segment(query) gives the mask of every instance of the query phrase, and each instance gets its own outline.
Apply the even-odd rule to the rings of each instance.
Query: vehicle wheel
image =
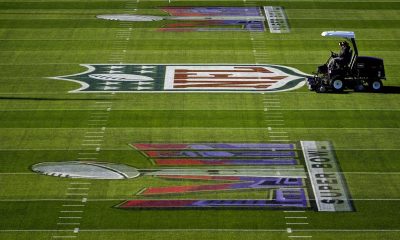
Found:
[[[359,92],[361,92],[365,90],[365,88],[363,84],[358,84],[354,86],[354,91]]]
[[[307,81],[307,84],[308,90],[313,91],[315,90],[315,86],[314,86]]]
[[[380,80],[374,80],[368,83],[369,85],[370,90],[374,92],[378,92],[382,91],[383,87],[382,81]]]
[[[327,92],[327,88],[323,85],[318,86],[316,88],[316,92],[319,93],[323,93]]]
[[[340,79],[336,79],[332,81],[331,84],[332,89],[336,92],[340,92],[344,90],[344,82]]]

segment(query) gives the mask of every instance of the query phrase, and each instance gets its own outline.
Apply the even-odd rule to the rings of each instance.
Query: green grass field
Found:
[[[359,1],[325,0],[251,1],[227,0],[213,1],[177,0],[169,1],[29,0],[0,0],[0,239],[46,239],[65,238],[88,239],[222,239],[239,240],[308,238],[322,240],[344,239],[385,240],[400,239],[400,137],[400,16],[400,0],[390,1],[368,0]],[[81,204],[82,196],[67,195],[72,184],[83,180],[52,177],[34,174],[29,167],[39,162],[73,161],[95,152],[96,161],[123,163],[141,168],[152,168],[152,164],[127,144],[147,142],[159,143],[236,142],[256,143],[275,141],[272,131],[287,133],[289,142],[330,140],[333,144],[357,211],[332,213],[311,211],[300,213],[289,213],[282,210],[244,209],[191,209],[123,210],[112,207],[125,200],[134,198],[140,187],[155,181],[148,176],[137,180],[85,180],[89,185],[83,210],[68,216],[78,216],[68,225],[58,224],[66,205]],[[330,50],[336,50],[338,39],[325,39],[319,34],[327,30],[355,31],[360,55],[384,58],[387,80],[383,82],[387,89],[382,93],[376,93],[316,94],[303,87],[294,91],[267,94],[251,93],[68,93],[81,86],[74,82],[49,79],[51,77],[75,74],[86,70],[81,64],[205,64],[277,64],[293,67],[309,74],[319,65],[325,62]],[[158,32],[161,22],[133,23],[121,49],[121,31],[126,31],[128,27],[118,22],[95,19],[98,14],[124,13],[166,15],[157,8],[164,6],[261,6],[265,5],[284,6],[291,29],[289,34],[237,32]],[[100,145],[85,145],[88,132],[105,131]],[[230,193],[190,193],[187,197],[222,198]],[[108,113],[104,125],[90,125],[96,113]],[[283,125],[270,125],[273,113],[282,113]],[[247,191],[239,192],[237,198],[257,193]],[[280,104],[271,107],[266,101],[272,100]],[[116,51],[120,54],[121,61],[114,61]],[[169,185],[168,181],[160,180],[159,184]],[[266,53],[258,56],[253,50]]]

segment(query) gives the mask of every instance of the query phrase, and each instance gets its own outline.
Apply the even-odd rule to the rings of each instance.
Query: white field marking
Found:
[[[91,119],[87,121],[94,122],[103,122],[108,120],[100,119]]]
[[[290,238],[312,238],[312,236],[308,236],[310,235],[306,236],[294,235],[288,236]]]
[[[86,134],[104,134],[104,132],[102,131],[100,132],[86,132]],[[86,137],[87,137],[87,136],[86,135]]]
[[[165,111],[169,110],[192,111],[258,111],[262,110],[259,108],[250,108],[246,109],[238,108],[234,108],[230,109],[228,108],[212,110],[208,109],[178,109],[174,108],[160,109],[155,108],[151,109],[115,109],[115,111]],[[327,109],[297,109],[281,108],[280,110],[289,111],[400,111],[400,109],[331,109],[333,108]],[[0,112],[11,111],[101,111],[103,110],[95,109],[2,109]],[[92,107],[98,108],[99,107],[105,107],[103,106],[93,105]],[[15,94],[13,93],[8,93],[11,94]],[[278,111],[278,110],[274,110],[274,111]],[[129,100],[126,101],[129,102]],[[270,106],[273,107],[275,106]]]
[[[271,134],[286,134],[289,132],[268,132]]]
[[[78,211],[80,210],[75,211],[71,210],[72,211],[67,210],[58,211],[61,213],[81,213],[84,211]]]
[[[52,238],[75,238],[78,236],[72,235],[67,235],[63,236],[52,236]]]
[[[90,136],[87,135],[83,137],[88,138],[101,138],[105,137],[103,135],[99,135],[93,136],[95,135],[88,135]],[[103,131],[102,134],[104,133]],[[92,134],[94,133],[89,133]]]
[[[268,137],[275,138],[289,138],[289,136],[275,136],[272,135]]]
[[[307,225],[310,223],[306,223],[302,222],[304,223],[286,223],[286,225]]]
[[[81,229],[80,232],[287,232],[287,229],[193,229],[190,228],[186,229]],[[400,229],[300,229],[298,230],[291,230],[294,232],[400,232]],[[71,232],[72,230],[47,229],[46,229],[1,229],[0,232]]]
[[[335,130],[335,131],[339,129],[350,130],[369,130],[367,131],[374,130],[400,130],[400,128],[332,128],[321,128],[315,127],[317,128],[280,128],[283,129],[300,130]]]
[[[61,206],[65,207],[83,207],[86,205],[80,204],[65,204]]]
[[[400,109],[352,109],[348,108],[346,109],[342,109],[336,108],[338,109],[333,108],[325,109],[297,109],[283,108],[280,110],[287,111],[400,111]]]
[[[80,219],[83,217],[72,216],[74,217],[61,216],[63,217],[57,217],[60,219]]]
[[[284,126],[285,124],[271,123],[268,124],[271,126]]]
[[[100,142],[105,140],[99,139],[86,139],[82,141],[95,142]]]
[[[274,122],[283,122],[286,120],[280,119],[265,119],[265,121]]]
[[[66,193],[66,195],[71,196],[86,196],[89,194],[87,193]]]
[[[96,160],[98,159],[94,157],[91,157],[87,158],[76,158],[79,160]]]
[[[307,219],[307,217],[294,217],[288,216],[290,217],[285,217],[285,219]]]

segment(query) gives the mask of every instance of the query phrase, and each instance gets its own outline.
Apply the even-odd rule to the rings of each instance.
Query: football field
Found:
[[[0,240],[73,239],[143,239],[214,239],[218,240],[299,239],[335,240],[339,239],[390,240],[400,239],[400,0],[385,1],[375,0],[293,0],[279,1],[233,0],[204,1],[190,0],[0,0]],[[337,52],[340,38],[323,38],[321,31],[354,31],[360,56],[372,56],[384,59],[386,78],[383,92],[353,92],[317,94],[308,90],[304,83],[306,77],[327,61],[331,50]],[[266,6],[281,7],[277,33],[272,33]],[[110,19],[129,15],[155,16],[153,21],[124,21]],[[310,146],[322,151],[316,153]]]

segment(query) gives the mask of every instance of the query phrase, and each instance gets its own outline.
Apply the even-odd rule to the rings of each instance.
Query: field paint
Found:
[[[87,193],[66,193],[66,195],[73,196],[86,196],[89,194]]]
[[[60,219],[80,219],[83,217],[68,217],[65,216],[61,217],[57,217]]]
[[[105,140],[99,139],[86,139],[82,141],[91,141],[94,142],[92,141],[96,142],[100,142]]]
[[[87,135],[83,137],[88,138],[103,138],[104,136],[103,135],[99,135],[93,136],[94,135],[87,136]],[[102,134],[105,132],[101,132]],[[94,134],[92,133],[91,133],[89,134]]]
[[[167,108],[162,109],[152,108],[147,109],[114,109],[114,111],[171,111],[175,110],[184,111],[261,111],[261,108],[234,108],[212,109],[189,109]],[[281,108],[281,110],[288,111],[400,111],[400,109],[388,109],[382,108],[378,109],[362,108],[352,109],[354,108],[345,108],[347,109],[339,108],[328,108],[324,109],[308,108],[295,108],[297,109],[289,108]],[[97,109],[84,109],[80,108],[74,109],[54,109],[48,108],[44,109],[1,109],[0,112],[15,111],[101,111],[103,112],[97,113],[106,115],[110,114],[100,110],[96,108],[101,107],[105,107],[103,106],[92,105]],[[127,100],[123,102],[131,102]],[[291,93],[296,93],[295,91]],[[90,114],[95,114],[94,112]]]
[[[77,199],[64,199],[60,198],[58,199],[0,199],[0,202],[37,202],[44,201],[42,202],[51,201],[60,201],[81,202],[89,202],[87,201],[94,202],[98,202],[117,201],[126,201],[126,198],[121,198],[117,199],[113,198],[107,199],[92,199],[88,200],[87,198]],[[348,200],[357,201],[400,201],[400,198],[385,198],[387,199],[377,198],[370,199],[362,198],[353,198]],[[306,213],[306,211],[283,211],[286,213]],[[167,199],[152,199],[155,200],[169,200]],[[256,200],[266,200],[264,199],[253,199]]]
[[[80,232],[287,232],[287,228],[283,229],[193,229],[187,228],[189,229],[80,229]],[[400,232],[400,229],[297,229],[299,230],[292,229],[293,232]],[[72,230],[47,229],[46,229],[1,229],[0,232],[71,232]]]
[[[387,151],[400,151],[400,148],[368,148],[364,149],[360,148],[337,148],[336,151]],[[28,148],[26,149],[0,149],[0,151],[67,151],[67,149],[60,149],[56,148],[52,149],[44,149],[40,148],[36,149]],[[247,129],[254,130],[265,130],[272,131],[272,127],[271,130],[267,128],[241,128],[238,130],[243,130]],[[132,151],[131,149],[119,148],[107,148],[107,150],[124,151]],[[84,150],[85,151],[85,149],[77,148],[79,149],[72,149],[71,147],[70,151],[80,151]],[[241,141],[244,143],[255,143],[252,141]],[[279,127],[273,128],[276,129],[280,129]],[[86,150],[86,151],[90,151],[91,150]],[[215,129],[219,129],[221,128],[217,128]],[[232,129],[236,129],[238,128],[234,128]],[[170,128],[173,129],[175,128]],[[228,128],[231,129],[233,128]]]
[[[52,236],[52,238],[75,238],[78,236],[72,235],[68,235],[64,236]]]
[[[293,235],[291,236],[287,236],[290,238],[312,238],[312,236],[303,236],[297,235]]]

